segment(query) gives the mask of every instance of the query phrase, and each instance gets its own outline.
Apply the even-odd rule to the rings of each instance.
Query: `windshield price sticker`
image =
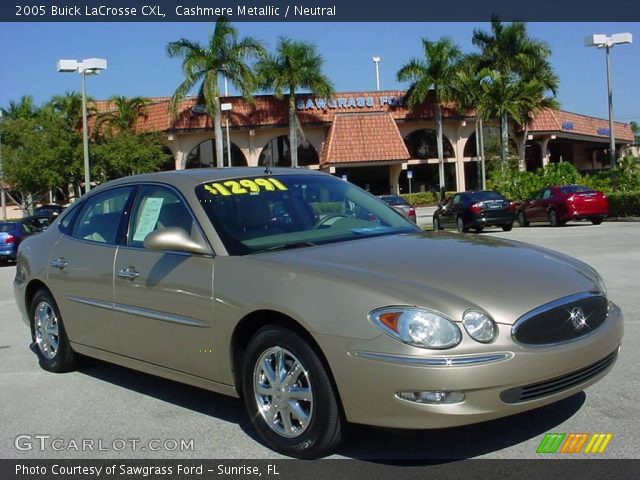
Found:
[[[228,196],[233,195],[256,194],[265,191],[287,191],[287,187],[278,180],[274,178],[259,178],[253,179],[230,180],[222,182],[217,182],[205,185],[204,188],[210,193],[216,195]]]

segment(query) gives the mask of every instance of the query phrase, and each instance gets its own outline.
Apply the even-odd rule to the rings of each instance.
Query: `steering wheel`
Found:
[[[327,215],[317,223],[314,225],[313,229],[317,229],[329,227],[331,226],[326,224],[332,219],[341,218],[345,218],[349,217],[345,214],[339,213],[331,213]]]

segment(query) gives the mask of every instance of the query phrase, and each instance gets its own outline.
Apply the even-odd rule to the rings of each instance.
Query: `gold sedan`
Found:
[[[304,170],[240,169],[178,171],[124,178],[98,187],[64,212],[46,232],[26,240],[20,245],[14,290],[16,301],[29,327],[41,367],[58,373],[74,369],[78,353],[244,399],[251,421],[268,446],[287,455],[307,458],[327,455],[338,445],[347,422],[399,428],[440,428],[480,422],[536,408],[575,394],[602,378],[614,365],[623,333],[622,311],[608,300],[603,280],[591,267],[566,255],[512,241],[442,233],[425,233],[381,201],[349,183],[326,174]]]

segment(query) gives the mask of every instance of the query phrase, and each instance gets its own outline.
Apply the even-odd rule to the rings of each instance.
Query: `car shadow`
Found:
[[[406,430],[382,429],[358,425],[352,427],[349,437],[337,453],[355,459],[393,464],[408,461],[412,464],[434,464],[467,459],[494,452],[526,441],[545,433],[573,416],[585,402],[586,395],[583,391],[559,402],[515,415],[486,422],[455,428],[432,430]]]
[[[434,464],[470,458],[500,450],[531,439],[552,429],[574,415],[585,402],[586,395],[582,392],[571,397],[547,406],[505,418],[468,426],[435,430],[400,430],[350,425],[346,439],[336,453],[354,459],[393,464],[409,461],[413,464]],[[184,408],[229,422],[236,423],[250,437],[257,442],[262,443],[252,425],[241,400],[91,358],[84,357],[79,372],[83,374]]]

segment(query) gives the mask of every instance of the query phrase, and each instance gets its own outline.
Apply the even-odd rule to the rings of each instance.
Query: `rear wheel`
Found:
[[[330,453],[340,443],[344,425],[334,388],[325,368],[315,352],[304,339],[290,330],[277,326],[267,326],[258,331],[247,347],[243,370],[243,388],[245,405],[254,426],[267,445],[276,451],[289,456],[301,458],[316,458]]]
[[[597,218],[592,218],[590,219],[593,225],[600,225],[603,221],[604,219],[600,217],[595,217]]]
[[[469,232],[468,231],[469,229],[465,225],[462,217],[458,217],[456,223],[458,232],[463,233]]]
[[[441,225],[438,217],[434,216],[433,219],[433,229],[434,231],[438,231],[442,229],[442,227]]]
[[[517,217],[519,226],[521,227],[525,227],[529,226],[529,222],[527,221],[525,216],[524,211],[519,211]]]
[[[501,226],[502,230],[506,232],[511,231],[513,227],[513,224],[506,224]]]
[[[555,210],[550,210],[548,214],[549,222],[552,227],[559,227],[563,225],[564,223],[559,220],[557,213]]]
[[[40,366],[45,370],[57,373],[67,372],[76,369],[76,357],[70,346],[58,307],[50,292],[43,289],[36,293],[31,303],[32,338],[35,346],[34,350],[38,357]]]

